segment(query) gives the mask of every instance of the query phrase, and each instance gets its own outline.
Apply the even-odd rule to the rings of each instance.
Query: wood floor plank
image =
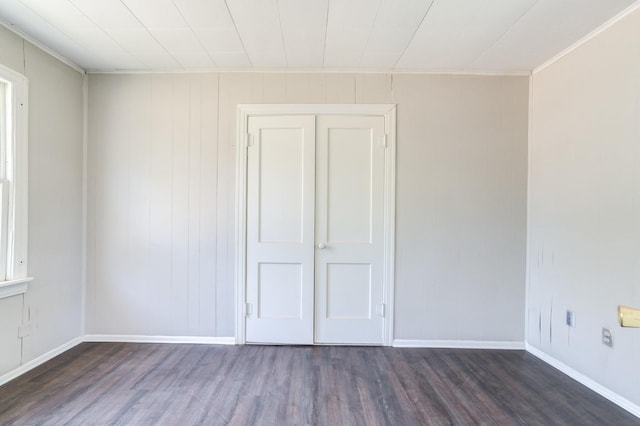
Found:
[[[417,349],[372,347],[224,346],[114,343],[84,343],[0,387],[0,425],[371,425],[640,425],[640,420],[524,351]]]

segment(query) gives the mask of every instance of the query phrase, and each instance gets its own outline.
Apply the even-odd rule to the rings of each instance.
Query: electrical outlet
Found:
[[[567,310],[566,313],[566,325],[570,327],[575,327],[575,315],[573,311]]]
[[[610,329],[604,328],[603,326],[602,331],[602,343],[610,347],[613,347],[613,337],[611,332]]]

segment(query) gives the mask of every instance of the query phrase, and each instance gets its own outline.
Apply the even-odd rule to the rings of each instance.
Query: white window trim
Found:
[[[8,221],[6,269],[6,275],[3,280],[0,276],[0,298],[7,297],[26,292],[28,282],[34,279],[28,276],[27,259],[28,250],[27,246],[28,240],[28,81],[25,76],[6,67],[0,65],[0,81],[9,85],[10,104],[8,110],[8,123],[10,130],[6,143],[13,153],[10,164],[6,164],[13,172],[12,185],[9,186],[8,201]]]
[[[7,281],[0,282],[0,299],[26,293],[28,283],[34,279],[31,277],[26,277],[24,278]]]

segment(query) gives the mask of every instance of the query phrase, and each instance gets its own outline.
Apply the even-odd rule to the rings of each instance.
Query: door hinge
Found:
[[[247,134],[246,142],[246,146],[247,148],[252,146],[254,143],[253,135],[250,133]]]
[[[380,317],[385,317],[385,304],[383,303],[378,305],[378,312],[377,312]]]
[[[378,137],[378,146],[381,147],[386,148],[387,146],[387,135],[385,134],[382,136]]]
[[[252,312],[252,304],[250,303],[246,303],[245,306],[245,314],[247,317],[251,316]]]

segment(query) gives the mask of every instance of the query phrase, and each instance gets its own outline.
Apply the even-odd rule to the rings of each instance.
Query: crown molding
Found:
[[[0,25],[15,34],[22,38],[26,41],[48,54],[73,69],[82,74],[86,74],[86,71],[74,62],[66,57],[40,42],[27,34],[18,28],[14,25],[0,18]]]
[[[640,9],[640,0],[637,0],[636,2],[619,13],[592,31],[570,46],[533,69],[530,75],[534,75],[548,67],[561,59],[588,42],[607,30],[617,23],[636,11]]]

